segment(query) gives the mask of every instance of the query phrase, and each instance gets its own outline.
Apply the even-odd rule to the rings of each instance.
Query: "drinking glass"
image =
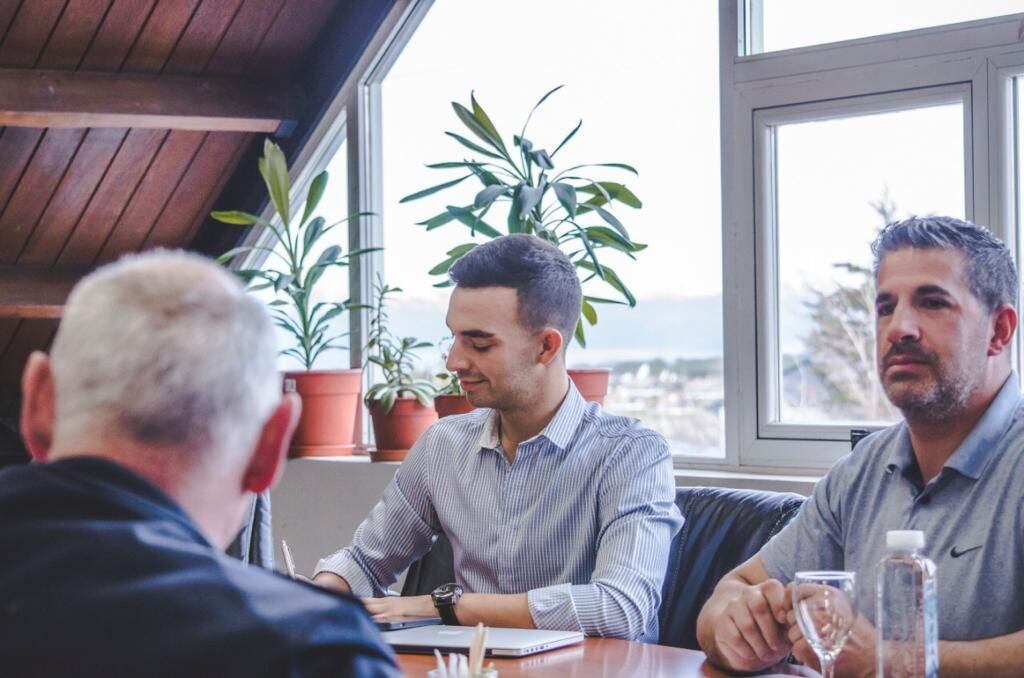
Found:
[[[857,616],[855,592],[855,573],[839,571],[796,572],[792,586],[793,606],[798,624],[805,638],[820,660],[823,678],[833,678],[835,661],[851,633]]]

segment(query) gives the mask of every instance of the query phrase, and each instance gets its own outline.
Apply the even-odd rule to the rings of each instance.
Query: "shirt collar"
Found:
[[[530,442],[542,437],[561,451],[566,451],[582,420],[587,406],[586,402],[573,382],[570,379],[567,393],[556,413],[540,433],[524,443]],[[498,410],[491,410],[484,421],[479,440],[479,449],[497,449],[501,447],[499,424],[500,420]]]
[[[946,462],[943,468],[950,468],[967,477],[978,480],[994,456],[992,452],[1012,421],[1013,415],[1020,400],[1018,377],[1014,370],[1010,375],[985,412],[970,432]],[[894,448],[886,468],[891,471],[898,469],[905,473],[918,466],[914,457],[908,428],[905,422],[902,422],[898,445]]]

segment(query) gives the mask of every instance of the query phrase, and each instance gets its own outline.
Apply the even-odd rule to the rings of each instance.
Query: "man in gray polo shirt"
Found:
[[[756,555],[722,579],[697,620],[699,641],[714,663],[733,670],[755,670],[779,661],[789,653],[817,667],[817,661],[794,622],[787,583],[800,570],[833,569],[856,571],[859,579],[857,601],[862,616],[837,663],[837,676],[873,675],[875,660],[875,570],[885,551],[885,533],[893,529],[925,531],[927,555],[937,563],[941,670],[943,677],[965,675],[1020,675],[1024,662],[1024,414],[1017,376],[1011,369],[1010,352],[1016,325],[1017,274],[1008,248],[985,229],[950,217],[911,218],[888,226],[873,244],[876,291],[876,340],[879,377],[887,395],[906,420],[866,438],[819,482],[797,518]]]

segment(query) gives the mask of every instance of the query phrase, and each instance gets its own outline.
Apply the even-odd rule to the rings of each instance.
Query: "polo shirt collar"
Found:
[[[993,451],[1011,423],[1020,399],[1017,374],[1012,370],[1010,375],[986,411],[966,437],[942,467],[952,469],[965,476],[977,480],[983,473],[993,458]],[[900,423],[899,443],[895,448],[886,467],[888,471],[900,470],[905,474],[918,466],[914,457],[908,428],[905,422]]]
[[[566,396],[553,417],[539,434],[524,443],[530,442],[542,437],[561,451],[566,451],[583,418],[587,404],[570,378]],[[501,448],[499,425],[500,420],[497,410],[491,410],[485,420],[479,439],[479,450],[492,450]]]

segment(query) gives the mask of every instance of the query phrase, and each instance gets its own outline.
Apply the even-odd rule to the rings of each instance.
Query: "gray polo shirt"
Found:
[[[787,584],[797,570],[832,569],[856,571],[858,579],[858,607],[870,621],[875,617],[876,566],[885,553],[885,535],[888,530],[924,530],[926,540],[925,554],[936,563],[940,638],[950,640],[975,640],[1008,634],[1024,628],[1024,419],[1024,409],[1014,372],[980,420],[933,480],[923,486],[905,422],[877,432],[861,441],[854,452],[841,459],[817,485],[796,519],[762,549],[760,556],[769,575]]]

